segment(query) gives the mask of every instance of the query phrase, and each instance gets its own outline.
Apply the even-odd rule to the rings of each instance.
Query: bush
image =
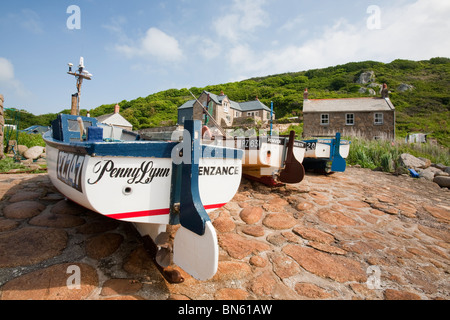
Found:
[[[14,159],[8,157],[0,161],[0,173],[8,172],[9,171],[13,169],[25,169],[25,166],[20,163],[16,163],[14,160]]]
[[[401,154],[408,153],[414,156],[419,157],[427,158],[433,163],[440,163],[450,167],[450,154],[448,148],[430,144],[408,144],[402,141],[390,142],[392,141],[371,141],[357,138],[355,139],[347,138],[352,141],[350,148],[350,153],[347,159],[348,164],[353,165],[359,165],[363,168],[375,169],[378,168],[386,172],[393,172],[398,166],[398,160]]]
[[[45,143],[42,137],[42,135],[38,134],[28,134],[23,132],[19,132],[18,143],[18,145],[24,145],[30,148],[34,146],[40,146],[45,147]],[[10,136],[10,139],[15,140],[16,138],[16,133],[14,130]],[[8,144],[8,141],[6,141],[6,135],[4,135],[4,144],[5,148]]]

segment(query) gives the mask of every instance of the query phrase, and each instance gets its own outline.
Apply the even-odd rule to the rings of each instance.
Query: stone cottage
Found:
[[[211,116],[223,127],[228,127],[237,126],[244,121],[248,121],[249,117],[254,123],[261,122],[263,125],[269,123],[271,118],[271,109],[265,105],[257,98],[253,101],[239,103],[231,100],[223,92],[219,95],[204,91],[197,100],[207,108]],[[183,125],[185,120],[202,119],[206,125],[213,125],[202,107],[194,100],[190,100],[178,108],[178,124]],[[273,114],[273,120],[275,120],[275,114]]]
[[[356,98],[342,99],[308,99],[308,94],[305,90],[304,97],[303,115],[304,119],[304,128],[303,137],[319,137],[334,136],[338,132],[345,136],[366,138],[370,140],[374,139],[395,140],[395,108],[387,95],[384,89],[381,97]]]

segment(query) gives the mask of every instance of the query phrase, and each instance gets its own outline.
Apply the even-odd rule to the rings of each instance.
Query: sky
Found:
[[[141,0],[82,0],[0,0],[0,93],[5,96],[5,107],[23,109],[36,115],[59,112],[70,108],[71,94],[76,93],[75,78],[67,74],[69,62],[77,66],[82,55],[87,70],[93,75],[93,79],[82,84],[81,109],[92,109],[104,104],[118,103],[123,100],[131,100],[164,90],[200,87],[238,81],[255,77],[327,67],[352,62],[371,60],[388,63],[396,59],[427,60],[433,57],[450,57],[450,0],[444,0],[314,0],[161,0],[157,1]]]

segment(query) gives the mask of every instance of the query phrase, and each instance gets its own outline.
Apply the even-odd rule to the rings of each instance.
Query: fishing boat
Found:
[[[346,168],[346,159],[349,154],[351,141],[341,139],[341,134],[337,132],[335,137],[320,138],[307,140],[302,140],[306,145],[306,150],[303,164],[306,169],[312,169],[317,172],[329,174],[336,172],[344,172]]]
[[[303,141],[295,140],[295,132],[292,130],[289,136],[265,136],[245,138],[236,138],[236,147],[244,151],[243,166],[243,173],[246,178],[260,182],[270,186],[277,186],[281,184],[294,184],[302,181],[305,174],[305,170],[302,164],[306,150],[306,145]]]
[[[48,171],[51,180],[57,189],[69,199],[93,211],[110,218],[133,223],[142,236],[152,244],[153,258],[163,275],[171,282],[183,282],[180,273],[175,270],[169,272],[165,270],[172,262],[197,279],[207,280],[213,277],[218,268],[218,245],[217,236],[208,214],[213,211],[226,205],[236,194],[241,181],[243,151],[236,149],[202,144],[201,121],[187,121],[181,136],[177,135],[173,139],[165,141],[146,140],[136,133],[112,126],[99,123],[96,118],[84,117],[74,114],[60,114],[52,123],[51,130],[43,135],[46,146]],[[175,235],[174,243],[168,243],[167,225],[181,225]]]
[[[212,123],[215,130],[211,130],[207,125],[203,126],[202,131],[203,141],[209,145],[224,146],[239,149],[243,151],[244,155],[242,164],[243,176],[251,180],[257,181],[272,187],[287,184],[294,184],[302,181],[305,174],[305,170],[302,164],[306,150],[306,145],[303,141],[295,140],[295,131],[291,131],[288,136],[284,136],[272,135],[272,127],[269,135],[256,135],[248,137],[242,136],[230,136],[213,117],[206,106],[204,105],[191,93],[198,105],[202,107],[204,113]]]

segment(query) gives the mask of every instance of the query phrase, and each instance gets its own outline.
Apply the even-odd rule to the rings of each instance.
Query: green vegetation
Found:
[[[40,146],[45,147],[45,143],[41,135],[39,134],[28,134],[23,132],[19,132],[18,144],[20,145],[24,145],[30,148],[34,146]],[[16,131],[13,131],[11,134],[12,139],[16,140]],[[6,135],[4,135],[4,144],[5,148],[8,144],[6,140]]]
[[[352,138],[349,157],[347,159],[347,163],[351,165],[359,165],[364,168],[377,169],[387,172],[391,172],[399,166],[398,160],[401,154],[408,153],[417,157],[429,158],[432,163],[439,163],[450,167],[450,154],[447,148],[436,145],[428,144],[410,144],[400,141],[393,142],[389,141],[369,141],[362,139],[356,139]]]
[[[397,137],[404,138],[409,132],[419,132],[428,133],[442,145],[450,148],[450,59],[437,57],[426,61],[396,60],[388,64],[372,61],[354,62],[327,68],[282,74],[250,79],[238,82],[207,86],[203,88],[189,88],[198,97],[204,89],[218,95],[223,90],[231,100],[240,102],[253,100],[257,97],[268,106],[273,101],[277,119],[286,118],[300,114],[303,108],[303,90],[308,87],[311,99],[360,97],[369,96],[369,93],[358,92],[364,86],[355,82],[363,72],[374,71],[377,84],[386,83],[391,91],[390,97],[397,110]],[[177,123],[177,108],[192,98],[187,89],[172,89],[128,101],[120,101],[121,113],[137,130],[144,128],[171,125]],[[36,116],[22,112],[20,130],[34,124],[49,125],[55,114]],[[113,112],[115,103],[102,105],[90,111],[94,117]],[[398,88],[403,83],[413,86],[412,90],[401,92]],[[87,110],[82,110],[82,115],[86,114]],[[379,88],[373,88],[378,93]]]
[[[13,159],[8,157],[4,158],[6,159],[0,160],[0,173],[4,173],[14,169],[25,169],[25,166],[20,163],[14,161],[16,160]]]

